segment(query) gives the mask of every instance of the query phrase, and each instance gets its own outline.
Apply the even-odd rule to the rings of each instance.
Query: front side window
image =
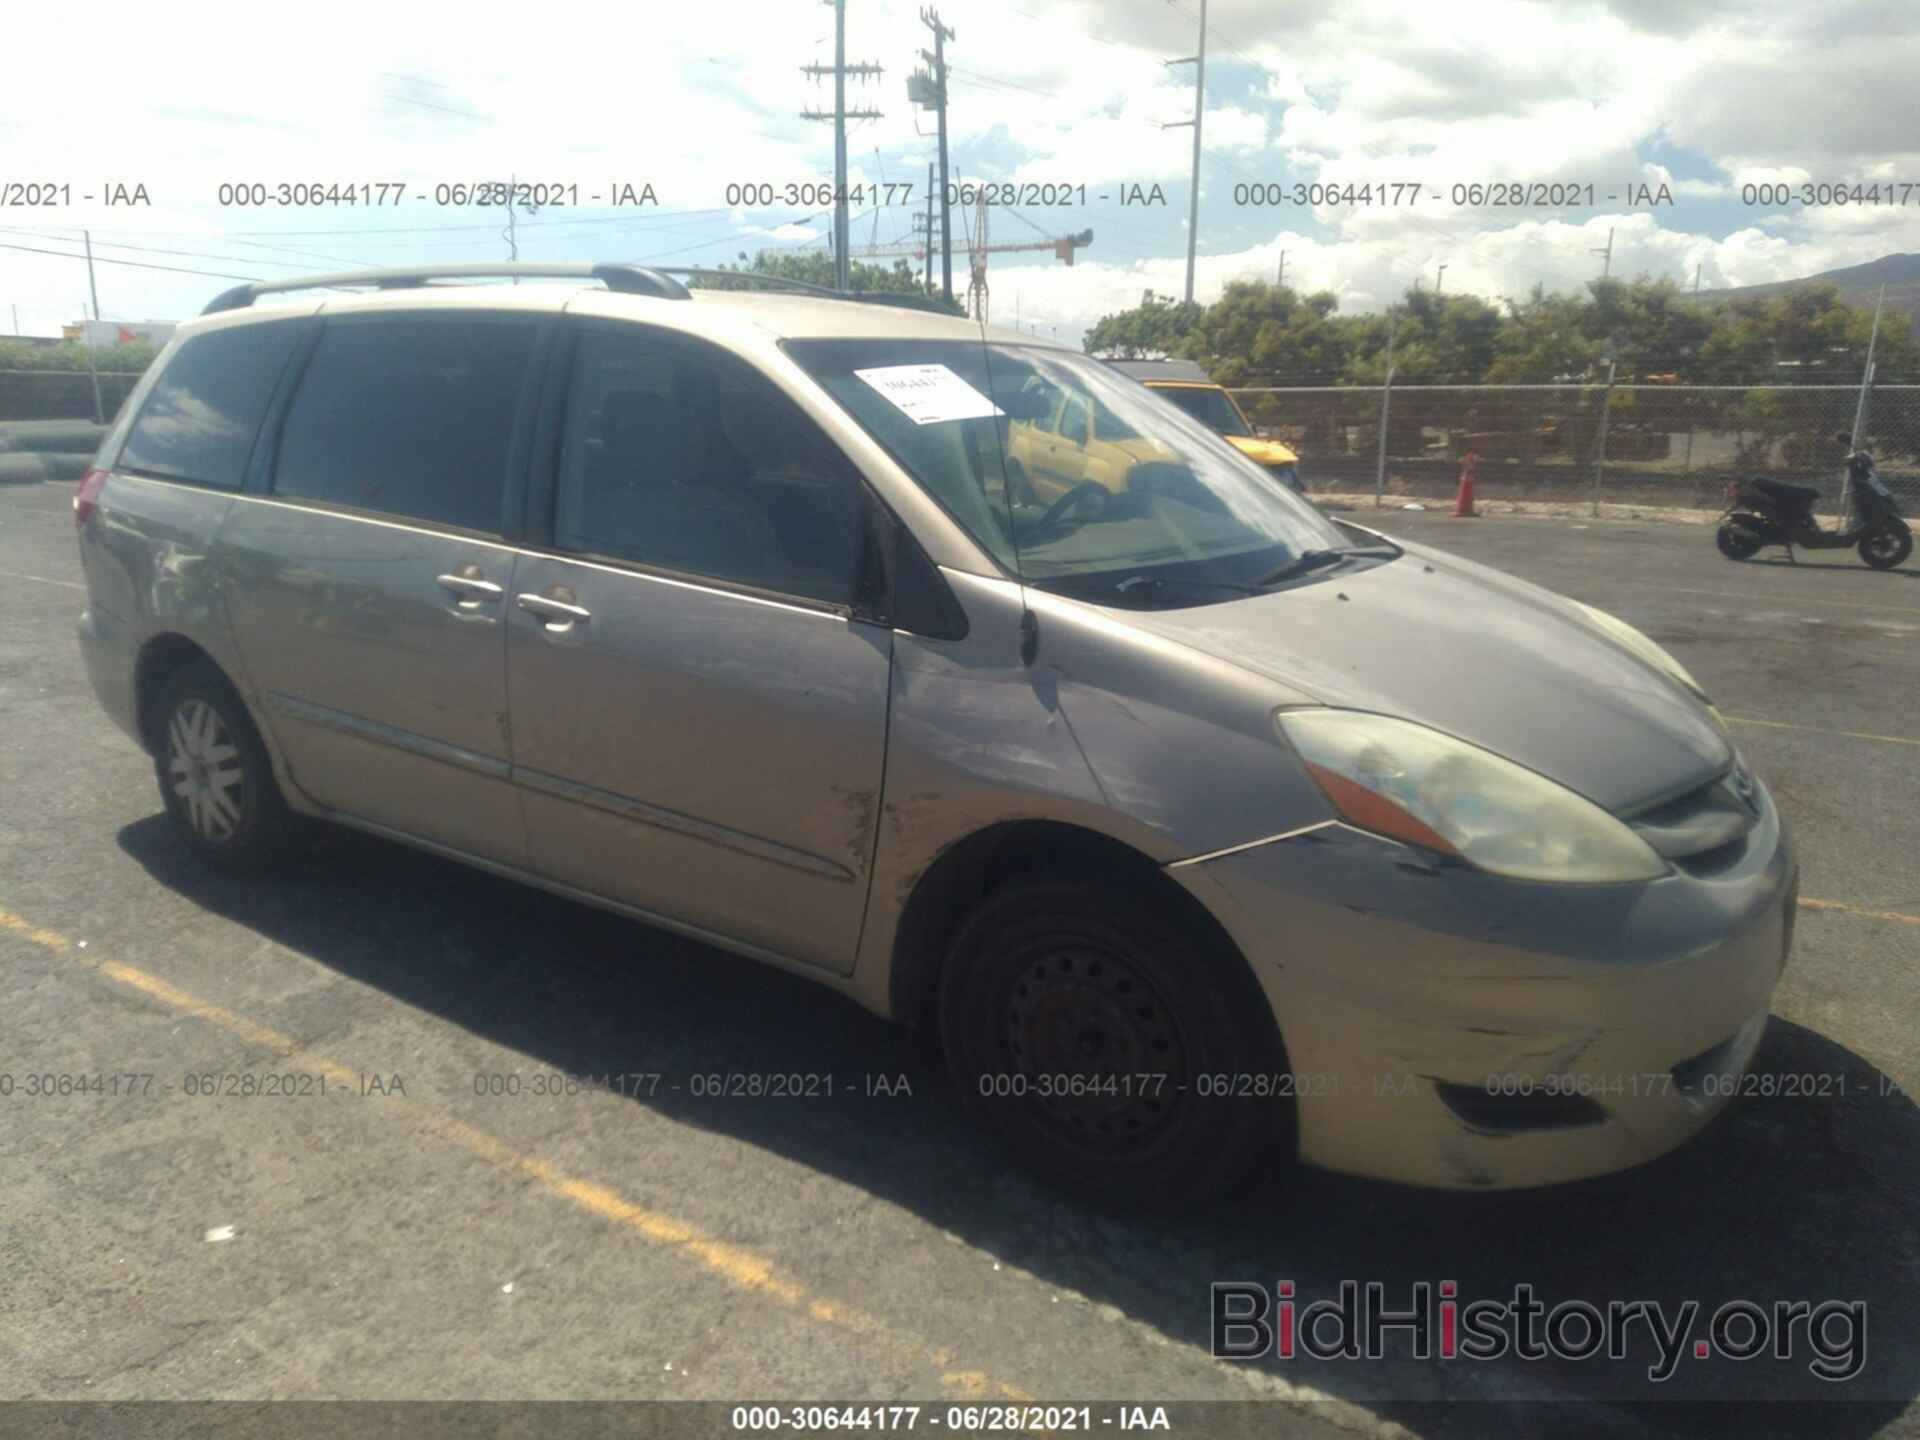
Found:
[[[236,325],[185,339],[157,379],[128,434],[117,465],[134,472],[232,489],[239,489],[262,417],[302,330],[299,320]]]
[[[836,604],[852,601],[861,552],[862,508],[857,477],[836,446],[787,398],[745,363],[686,338],[635,328],[619,331],[591,330],[580,335],[565,423],[564,458],[556,500],[555,539],[560,547]]]
[[[1257,590],[1298,557],[1353,543],[1327,519],[1204,426],[1098,362],[1059,349],[962,341],[877,340],[789,341],[789,353],[1008,571],[1035,585],[1119,605],[1203,603]],[[1040,423],[1058,403],[1059,438],[1049,444]],[[923,392],[940,397],[931,409],[914,397]]]
[[[522,317],[442,319],[415,316],[334,324],[323,334],[295,393],[282,430],[273,489],[277,495],[316,500],[489,534],[500,533],[512,435],[538,323]]]

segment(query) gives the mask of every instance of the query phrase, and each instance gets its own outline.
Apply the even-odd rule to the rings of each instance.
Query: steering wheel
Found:
[[[1092,481],[1084,481],[1054,501],[1048,508],[1037,524],[1036,528],[1047,528],[1059,523],[1074,507],[1092,495],[1097,495],[1104,500],[1109,493],[1105,485]]]

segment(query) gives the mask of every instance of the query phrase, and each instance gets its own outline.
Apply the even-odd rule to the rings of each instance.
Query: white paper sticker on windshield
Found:
[[[915,364],[855,370],[855,375],[891,402],[917,425],[990,417],[1005,414],[990,399],[942,364]]]

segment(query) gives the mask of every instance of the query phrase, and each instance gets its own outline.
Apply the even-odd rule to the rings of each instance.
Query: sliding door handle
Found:
[[[476,567],[469,566],[458,572],[442,574],[436,577],[438,585],[460,597],[459,604],[469,608],[479,603],[499,600],[504,594],[503,586],[481,578]]]
[[[591,619],[591,612],[582,606],[535,593],[521,593],[515,596],[515,603],[519,608],[542,618],[550,629],[563,629],[575,622],[585,622]]]

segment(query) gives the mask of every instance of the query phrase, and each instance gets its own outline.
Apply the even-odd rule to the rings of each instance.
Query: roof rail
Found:
[[[249,282],[221,293],[204,307],[202,315],[249,307],[263,295],[322,288],[372,286],[381,289],[416,288],[440,279],[543,278],[597,279],[611,291],[675,300],[690,299],[688,288],[659,270],[634,264],[578,262],[506,262],[489,264],[453,264],[361,270],[283,280]]]
[[[704,280],[723,280],[741,282],[746,286],[793,290],[823,297],[840,299],[857,298],[853,293],[762,272],[712,267],[660,267],[658,273],[667,276],[682,276]]]
[[[910,292],[840,290],[762,272],[706,267],[658,267],[658,273],[668,276],[682,276],[702,280],[722,280],[742,283],[742,288],[755,287],[790,290],[823,298],[890,306],[950,315],[950,311],[938,300]]]

